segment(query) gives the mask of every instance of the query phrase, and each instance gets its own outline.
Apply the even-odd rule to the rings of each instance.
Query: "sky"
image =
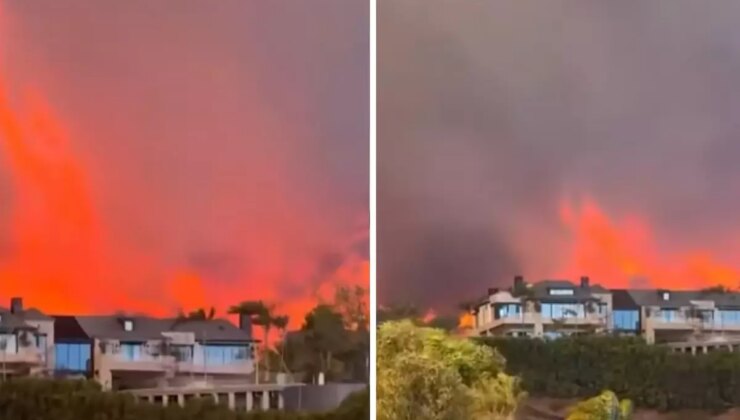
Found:
[[[740,194],[740,140],[740,95],[735,94],[740,83],[740,3],[732,1],[698,2],[679,0],[600,2],[507,0],[484,2],[398,0],[378,3],[378,292],[380,303],[413,303],[420,306],[445,309],[485,294],[488,287],[509,287],[517,274],[528,280],[587,277],[607,287],[660,287],[693,288],[721,284],[735,289],[740,283]]]
[[[0,299],[23,295],[26,304],[51,313],[109,313],[121,311],[165,316],[213,305],[222,315],[228,306],[248,299],[263,299],[278,305],[278,312],[290,314],[292,326],[299,326],[306,311],[340,284],[368,287],[369,9],[366,0],[262,1],[224,0],[216,2],[189,0],[164,1],[0,0]]]

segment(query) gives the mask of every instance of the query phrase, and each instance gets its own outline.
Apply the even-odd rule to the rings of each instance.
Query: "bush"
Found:
[[[410,321],[390,321],[380,326],[377,338],[378,357],[377,378],[377,419],[382,420],[450,420],[474,418],[507,419],[511,417],[521,396],[517,380],[503,373],[505,361],[496,351],[468,340],[454,337],[441,330],[418,326]]]
[[[184,407],[174,406],[165,407],[138,401],[131,395],[125,393],[103,392],[96,382],[80,380],[52,380],[27,378],[13,380],[0,384],[0,420],[38,420],[42,419],[65,420],[336,420],[369,418],[369,399],[367,391],[363,399],[362,393],[348,397],[336,411],[327,413],[295,413],[280,411],[237,413],[208,399],[189,401]]]
[[[497,349],[507,359],[507,371],[522,378],[524,388],[533,395],[561,398],[582,398],[592,396],[607,388],[633,401],[636,406],[664,410],[671,410],[688,408],[720,411],[740,404],[740,354],[719,352],[692,356],[687,354],[671,353],[664,347],[646,344],[642,339],[634,337],[598,336],[582,336],[565,338],[549,341],[525,338],[484,338],[479,340]]]

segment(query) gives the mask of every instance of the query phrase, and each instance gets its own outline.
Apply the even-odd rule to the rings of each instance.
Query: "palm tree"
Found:
[[[281,335],[281,343],[280,358],[284,368],[288,371],[284,356],[286,343],[286,330],[289,323],[289,317],[286,315],[277,315],[272,320],[272,325],[280,331]]]
[[[261,300],[257,301],[244,301],[238,305],[232,306],[227,313],[234,314],[238,314],[241,316],[247,316],[251,324],[261,326],[263,331],[263,352],[267,352],[269,348],[268,343],[268,338],[270,329],[273,324],[272,313],[274,309],[274,305],[266,304]],[[269,379],[269,358],[265,357],[265,367],[267,371],[265,376]]]

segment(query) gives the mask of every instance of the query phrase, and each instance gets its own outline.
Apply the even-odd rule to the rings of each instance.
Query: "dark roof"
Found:
[[[581,287],[580,284],[575,284],[567,280],[544,280],[531,285],[535,299],[551,301],[581,301],[594,299],[593,293],[608,293],[608,291],[599,285],[594,285],[587,287]],[[550,289],[571,289],[574,291],[573,295],[552,295],[549,293]]]
[[[630,294],[628,290],[620,289],[611,289],[612,299],[612,303],[613,309],[639,309],[639,305],[635,301]]]
[[[41,312],[34,308],[14,313],[9,309],[4,307],[0,307],[0,329],[7,331],[11,330],[12,331],[20,329],[37,329],[28,323],[25,321],[52,320],[51,318],[41,313]]]
[[[238,328],[226,319],[214,319],[212,320],[189,320],[179,321],[175,320],[172,324],[170,331],[185,332],[194,332],[196,340],[219,341],[253,341],[248,333]]]
[[[725,293],[698,291],[651,289],[633,289],[627,291],[637,304],[641,306],[654,306],[668,308],[690,306],[692,301],[713,301],[717,307],[740,308],[740,293],[729,292]],[[669,292],[669,300],[662,300],[662,292]]]
[[[90,338],[85,332],[77,321],[76,317],[72,316],[54,316],[54,335],[55,341],[72,340],[88,340]]]
[[[76,316],[76,320],[86,336],[101,339],[109,339],[125,341],[141,341],[162,339],[164,332],[193,332],[196,340],[219,341],[252,341],[250,335],[235,326],[227,320],[222,319],[206,320],[181,320],[173,318],[158,318],[139,316],[130,317],[117,315],[110,316]],[[133,322],[133,331],[125,331],[124,326],[124,320],[129,320]]]

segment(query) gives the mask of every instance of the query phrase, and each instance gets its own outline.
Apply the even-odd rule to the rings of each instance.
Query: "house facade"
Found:
[[[509,289],[489,289],[489,293],[475,305],[473,313],[475,319],[474,334],[481,336],[523,336],[553,338],[565,335],[589,333],[610,333],[640,335],[649,343],[667,344],[678,351],[704,352],[718,349],[740,351],[740,294],[718,289],[683,291],[656,289],[607,289],[591,282],[588,277],[582,277],[577,283],[566,280],[545,280],[532,284],[527,283],[518,275]]]
[[[21,298],[12,298],[9,308],[0,307],[0,373],[3,378],[17,376],[38,375],[47,374],[53,371],[54,335],[53,318],[47,316],[35,308],[25,309]]]
[[[201,383],[232,381],[247,382],[254,375],[253,341],[248,333],[225,320],[189,320],[142,317],[120,316],[55,316],[55,373],[62,376],[84,376],[97,380],[106,389],[134,389],[185,386]]]

